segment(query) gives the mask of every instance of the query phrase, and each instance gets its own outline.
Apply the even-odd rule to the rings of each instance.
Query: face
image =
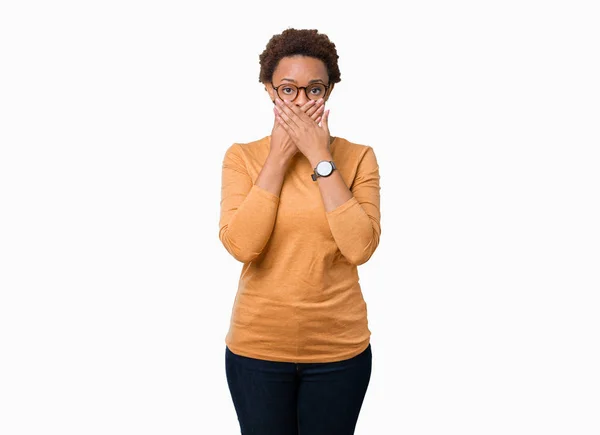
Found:
[[[329,84],[327,69],[324,63],[320,60],[315,58],[299,55],[281,58],[273,74],[272,83],[276,88],[283,84],[279,90],[282,95],[291,91],[284,85],[291,84],[300,87],[304,87],[309,86],[314,83],[319,83],[330,86],[321,97],[327,100],[333,88],[333,84]],[[297,106],[301,106],[310,101],[304,89],[300,89],[294,102]],[[277,96],[277,94],[271,83],[266,83],[265,88],[273,102]],[[318,88],[308,88],[309,93],[316,96],[320,93]]]

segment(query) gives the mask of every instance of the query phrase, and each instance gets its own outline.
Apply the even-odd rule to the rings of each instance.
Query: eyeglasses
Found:
[[[277,94],[281,100],[293,101],[297,98],[300,89],[303,89],[307,98],[311,100],[317,100],[323,97],[330,86],[326,85],[322,83],[315,83],[305,87],[299,87],[292,84],[287,83],[281,84],[276,87],[271,83]]]

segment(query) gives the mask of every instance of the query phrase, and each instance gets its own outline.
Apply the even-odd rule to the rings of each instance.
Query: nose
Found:
[[[308,102],[309,100],[304,89],[299,89],[298,94],[294,102],[297,106],[302,106]]]

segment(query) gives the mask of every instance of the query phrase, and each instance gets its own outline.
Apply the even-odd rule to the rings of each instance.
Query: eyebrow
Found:
[[[323,82],[324,84],[324,80],[320,79],[314,79],[310,81],[309,80],[309,84],[315,83],[318,82]],[[284,80],[296,83],[297,82],[293,79],[288,78],[284,78],[280,80]]]

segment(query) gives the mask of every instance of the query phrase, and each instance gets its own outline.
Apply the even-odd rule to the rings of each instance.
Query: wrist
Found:
[[[308,159],[310,163],[312,168],[316,167],[316,166],[319,162],[324,160],[327,161],[331,161],[334,159],[329,151],[321,151],[323,152],[316,153],[308,157]]]
[[[270,152],[267,157],[265,162],[265,166],[269,166],[276,170],[280,171],[285,172],[290,161],[292,156],[276,153]]]

